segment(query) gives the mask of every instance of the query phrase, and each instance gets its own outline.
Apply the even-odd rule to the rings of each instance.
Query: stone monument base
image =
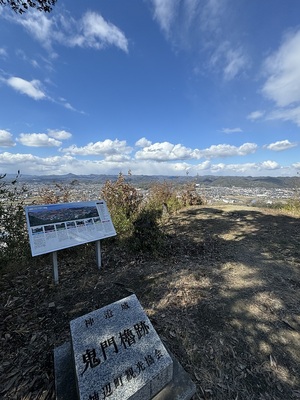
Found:
[[[55,386],[57,400],[78,400],[76,389],[75,374],[71,352],[71,342],[67,342],[62,345],[54,349]],[[171,353],[169,352],[173,360],[173,380],[163,388],[158,394],[153,397],[153,400],[190,400],[196,392],[196,387],[184,369]]]

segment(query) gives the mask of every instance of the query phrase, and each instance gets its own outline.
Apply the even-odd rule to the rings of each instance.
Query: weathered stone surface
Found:
[[[56,400],[78,400],[76,389],[75,376],[73,368],[73,362],[71,352],[71,342],[67,342],[62,345],[54,349],[55,382],[56,396]],[[196,392],[196,388],[189,375],[184,370],[175,357],[171,355],[173,360],[173,377],[170,383],[161,390],[158,394],[154,396],[153,400],[190,400]]]
[[[152,398],[171,381],[173,374],[173,362],[171,358],[149,320],[135,295],[128,297],[76,319],[70,322],[72,346],[78,395],[79,400],[95,400],[108,398],[112,400],[147,400]]]

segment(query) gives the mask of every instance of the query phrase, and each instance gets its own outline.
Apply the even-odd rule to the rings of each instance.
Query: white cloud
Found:
[[[257,144],[253,143],[246,143],[238,147],[232,145],[224,144],[217,145],[213,145],[208,148],[204,150],[201,150],[201,154],[203,157],[210,158],[228,157],[235,156],[243,156],[254,153],[257,149]]]
[[[199,172],[202,171],[200,172],[207,171],[209,174],[211,167],[211,162],[207,160],[203,162],[196,165],[192,167],[195,172]]]
[[[300,126],[300,106],[296,106],[298,107],[286,108],[277,109],[273,111],[272,111],[266,115],[266,119],[269,120],[276,120],[289,121],[293,122],[297,125]]]
[[[86,114],[84,112],[76,109],[69,103],[65,99],[61,97],[57,100],[46,95],[45,91],[42,86],[42,83],[38,80],[28,81],[22,78],[16,77],[12,77],[5,79],[0,76],[0,81],[5,82],[9,86],[19,93],[24,94],[30,97],[35,100],[43,100],[45,99],[59,105],[64,107],[69,110],[78,112],[82,114]]]
[[[154,8],[154,17],[157,21],[164,32],[165,34],[169,35],[172,24],[175,19],[176,15],[178,11],[178,7],[180,4],[181,0],[152,0],[152,1]]]
[[[227,21],[227,0],[191,0],[151,0],[154,18],[158,23],[168,41],[172,44],[175,51],[182,50],[193,53],[193,58],[197,59],[202,52],[205,56],[201,55],[199,64],[193,66],[193,71],[197,76],[204,67],[222,74],[224,78],[227,82],[236,78],[249,67],[250,61],[246,51],[240,43],[236,43],[235,39],[231,33],[232,26],[229,27]],[[203,64],[204,58],[209,59],[208,65]],[[231,19],[232,25],[232,15],[230,15]]]
[[[79,28],[80,32],[72,38],[70,35],[68,42],[72,46],[77,45],[81,47],[91,47],[97,49],[101,49],[106,47],[110,45],[113,45],[119,48],[125,52],[128,52],[128,41],[125,36],[123,32],[117,27],[111,23],[104,20],[104,19],[101,15],[94,12],[89,11],[84,15],[79,23]]]
[[[30,163],[34,162],[35,158],[33,155],[29,154],[21,154],[17,153],[15,154],[7,152],[2,152],[4,153],[0,153],[0,164],[1,166],[6,165],[18,165],[21,163],[32,162]]]
[[[109,155],[105,156],[105,161],[116,162],[123,162],[131,160],[131,157],[129,155],[123,154],[112,154],[114,155]]]
[[[285,36],[283,41],[279,49],[267,58],[264,63],[264,70],[268,77],[262,89],[262,92],[266,97],[275,102],[277,106],[284,107],[300,101],[300,30]]]
[[[50,52],[53,58],[58,55],[52,50],[55,43],[70,47],[80,46],[81,47],[88,47],[96,49],[102,49],[111,46],[115,46],[128,53],[128,40],[123,32],[116,26],[110,22],[104,20],[102,15],[88,10],[78,21],[68,15],[68,16],[54,14],[49,16],[32,10],[32,11],[21,16],[17,16],[11,17],[7,16],[11,21],[19,24],[45,48]]]
[[[228,81],[234,79],[238,74],[248,68],[248,58],[241,48],[236,48],[238,49],[229,49],[224,56],[225,56],[225,64],[223,72],[224,74],[224,79]]]
[[[202,4],[201,17],[201,25],[202,29],[210,32],[215,33],[220,31],[221,21],[222,16],[225,14],[226,8],[226,0],[208,0]]]
[[[298,162],[291,165],[296,169],[299,169],[300,171],[300,162]]]
[[[59,147],[62,143],[62,142],[48,136],[47,134],[43,133],[32,133],[28,134],[22,133],[19,136],[18,140],[21,144],[25,146],[36,147]]]
[[[222,71],[224,79],[227,81],[229,81],[237,77],[238,75],[249,67],[249,62],[248,57],[245,52],[241,46],[235,48],[229,41],[223,41],[215,47],[209,61],[210,67],[214,70],[218,71]]]
[[[9,132],[5,130],[1,130],[0,128],[0,147],[10,147],[15,146],[15,143],[13,139],[13,135]]]
[[[31,59],[27,56],[23,50],[19,49],[16,50],[16,55],[22,60],[31,64],[34,68],[38,68],[40,67],[37,61],[33,59]]]
[[[126,141],[120,141],[117,139],[113,140],[107,139],[102,142],[99,141],[95,143],[89,143],[88,145],[81,147],[77,147],[75,144],[67,148],[61,149],[62,152],[72,155],[95,155],[110,156],[120,154],[129,154],[132,152],[132,148],[127,145]]]
[[[260,169],[271,170],[276,170],[281,168],[280,164],[276,163],[278,162],[267,160],[269,161],[265,161],[259,164],[258,164]]]
[[[177,160],[182,160],[195,158],[199,158],[199,150],[193,150],[184,146],[180,144],[175,145],[168,142],[164,142],[160,143],[155,143],[145,147],[141,150],[137,151],[134,157],[139,160],[154,160],[158,161]]]
[[[29,154],[14,154],[5,152],[0,154],[0,167],[3,172],[11,171],[12,167],[16,170],[20,169],[23,174],[37,174],[41,175],[54,174],[66,174],[71,172],[75,174],[118,174],[120,171],[126,174],[129,169],[136,175],[164,175],[169,176],[186,175],[187,170],[191,176],[198,174],[228,175],[275,176],[295,176],[300,169],[300,164],[299,162],[286,166],[282,166],[275,161],[268,160],[258,163],[228,164],[223,163],[213,164],[208,160],[198,164],[193,165],[186,162],[173,162],[150,160],[137,160],[129,159],[121,155],[109,156],[109,159],[101,160],[80,160],[68,155],[60,156],[40,157]]]
[[[48,134],[49,136],[59,140],[64,140],[69,139],[73,136],[72,135],[71,133],[64,130],[54,130],[48,129]]]
[[[144,138],[139,139],[135,144],[135,146],[140,147],[146,147],[151,145],[152,143],[152,142],[143,137]]]
[[[277,151],[281,151],[289,149],[297,146],[297,143],[292,143],[288,140],[284,140],[282,141],[278,141],[265,146],[264,147],[270,150]]]
[[[247,116],[247,119],[251,120],[255,120],[259,119],[263,117],[265,113],[266,112],[261,110],[257,110],[252,112]]]
[[[62,173],[69,173],[64,171],[66,167],[69,172],[72,170],[72,165],[77,162],[72,157],[66,156],[61,157],[57,156],[49,157],[42,158],[31,154],[22,154],[18,153],[14,154],[6,152],[0,154],[0,165],[3,171],[6,166],[9,172],[13,166],[16,170],[20,170],[24,174],[39,174],[43,175],[51,173],[64,174]]]
[[[0,58],[6,59],[8,57],[8,53],[7,53],[6,49],[2,48],[0,48]]]
[[[243,132],[242,129],[237,127],[238,128],[224,128],[220,131],[227,134],[234,133],[239,133]]]
[[[50,51],[52,47],[52,42],[56,36],[56,25],[53,18],[49,18],[43,13],[36,11],[30,10],[32,11],[20,16],[16,16],[10,17],[10,20],[17,23],[25,28],[25,30],[45,47]]]
[[[263,161],[265,162],[257,163],[231,164],[223,164],[225,163],[213,164],[211,167],[211,171],[213,174],[228,175],[246,175],[257,176],[270,175],[270,171],[276,171],[277,175],[279,170],[283,168],[276,162],[272,161]]]
[[[191,149],[179,144],[174,145],[174,144],[167,142],[158,143],[158,142],[145,147],[142,149],[136,152],[135,157],[138,160],[146,160],[167,161],[182,160],[206,158],[210,159],[214,158],[236,156],[243,156],[254,153],[257,149],[257,145],[253,143],[246,143],[238,147],[226,144],[214,145],[206,149]]]
[[[69,102],[65,102],[64,104],[63,102],[63,106],[68,109],[72,111],[77,111]]]
[[[41,90],[41,81],[37,80],[28,81],[18,77],[11,77],[6,80],[6,83],[15,90],[32,98],[35,100],[40,100],[46,98],[46,97],[45,93]]]

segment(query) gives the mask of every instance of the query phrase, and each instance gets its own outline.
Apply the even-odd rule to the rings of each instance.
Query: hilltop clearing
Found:
[[[194,206],[179,212],[165,222],[166,243],[160,257],[155,259],[145,255],[134,255],[115,243],[103,244],[103,266],[100,272],[96,269],[94,247],[89,245],[59,252],[60,285],[54,286],[52,282],[52,266],[49,256],[34,258],[24,270],[6,269],[1,275],[1,343],[0,392],[3,399],[54,399],[53,348],[69,340],[69,321],[75,318],[130,294],[135,293],[162,339],[173,352],[197,385],[196,399],[249,399],[272,400],[300,398],[300,218],[255,208],[227,206]]]

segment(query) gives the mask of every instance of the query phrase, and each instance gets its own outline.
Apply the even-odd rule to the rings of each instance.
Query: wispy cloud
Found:
[[[255,120],[259,119],[263,117],[265,113],[265,111],[259,110],[255,111],[254,111],[250,113],[247,117],[247,119],[254,121]]]
[[[300,104],[299,106],[288,108],[284,108],[276,109],[270,112],[266,115],[266,119],[269,120],[275,120],[290,121],[294,123],[299,126],[300,126]]]
[[[241,128],[237,127],[238,128],[224,128],[220,131],[223,133],[229,134],[234,133],[239,133],[243,132]]]
[[[6,80],[7,84],[16,91],[20,93],[24,94],[34,99],[35,100],[39,100],[47,98],[47,97],[43,90],[42,89],[42,85],[40,81],[36,80],[28,81],[22,78],[18,77],[11,77]]]
[[[164,33],[165,33],[168,37],[171,32],[171,28],[174,21],[178,13],[178,8],[181,2],[181,0],[152,0],[153,5],[154,9],[154,17],[155,19],[159,24]]]
[[[216,71],[221,71],[225,80],[229,81],[235,78],[242,72],[246,70],[249,66],[249,61],[248,57],[245,52],[241,46],[235,47],[228,41],[222,41],[213,51],[209,59],[209,67]]]
[[[268,77],[262,88],[262,92],[266,97],[275,102],[277,106],[282,107],[288,106],[292,104],[300,102],[300,29],[298,31],[290,33],[285,36],[281,45],[277,51],[276,51],[267,58],[264,63],[264,72]]]
[[[243,72],[249,68],[250,61],[246,51],[240,43],[236,43],[229,29],[225,28],[227,19],[227,0],[203,0],[201,3],[196,0],[152,0],[153,12],[154,18],[158,23],[166,38],[173,46],[176,51],[181,50],[188,51],[193,54],[195,59],[199,58],[199,53],[206,56],[208,62],[205,63],[207,70],[222,73],[224,80],[230,81],[236,78]],[[197,75],[203,68],[203,57],[201,57],[201,67],[198,65],[192,68]]]
[[[47,100],[64,107],[69,110],[77,112],[85,115],[84,111],[80,111],[75,108],[65,99],[61,97],[57,100],[54,98],[47,95],[43,84],[37,79],[30,81],[24,79],[19,77],[15,77],[5,78],[0,76],[0,81],[5,83],[17,92],[26,95],[36,101],[41,100]]]
[[[0,58],[5,59],[8,57],[8,53],[7,53],[6,49],[2,48],[0,48]]]
[[[100,50],[110,46],[114,46],[128,53],[128,40],[122,30],[112,23],[104,19],[101,14],[90,11],[86,12],[80,19],[76,20],[68,15],[56,15],[50,16],[37,12],[33,11],[25,15],[12,17],[7,14],[6,18],[13,22],[23,26],[26,31],[46,49],[48,50],[52,57],[56,57],[57,53],[53,49],[55,44],[58,44],[69,47],[73,47],[77,46],[85,48],[92,48]]]
[[[300,30],[294,30],[285,34],[279,47],[264,60],[263,65],[263,75],[267,77],[260,91],[263,96],[275,104],[276,108],[271,111],[257,110],[250,113],[246,118],[253,121],[263,118],[267,120],[279,120],[292,122],[300,126],[300,39]]]
[[[104,20],[104,18],[98,13],[89,11],[82,16],[81,20],[75,22],[69,32],[73,31],[71,35],[66,34],[60,39],[61,44],[65,44],[71,47],[77,46],[84,47],[89,47],[97,49],[102,49],[111,46],[115,46],[128,53],[128,41],[123,32],[118,27],[111,23]]]
[[[248,65],[248,58],[240,47],[236,49],[229,49],[229,50],[225,55],[225,63],[223,72],[224,74],[224,79],[227,80],[231,80],[238,76],[238,74],[246,69]]]
[[[25,53],[23,50],[19,49],[16,51],[16,55],[22,60],[29,63],[35,68],[39,68],[40,66],[38,62],[34,59],[29,58]]]
[[[279,141],[263,146],[266,148],[273,151],[281,151],[296,147],[299,145],[296,143],[292,143],[288,140],[282,140],[284,141]]]
[[[227,0],[206,0],[201,6],[201,26],[202,30],[208,31],[217,34],[221,32],[221,23],[222,17],[226,12],[226,6]]]
[[[33,11],[21,16],[11,16],[11,14],[7,15],[7,19],[22,26],[31,36],[42,44],[47,50],[52,51],[52,43],[56,38],[58,33],[54,18],[48,17],[43,13]]]

